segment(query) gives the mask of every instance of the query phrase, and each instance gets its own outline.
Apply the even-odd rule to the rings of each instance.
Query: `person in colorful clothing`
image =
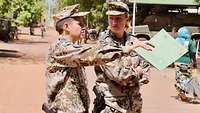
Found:
[[[198,82],[197,78],[193,77],[192,75],[192,71],[193,67],[197,67],[196,59],[195,55],[196,51],[196,47],[194,42],[191,40],[188,29],[185,27],[181,27],[178,31],[176,41],[188,50],[188,52],[186,53],[178,59],[175,63],[175,67],[176,77],[175,75],[176,82],[175,86],[179,94],[178,95],[182,101],[188,101],[189,103],[190,99],[186,96],[186,94],[190,94],[194,97],[200,98],[200,86]]]
[[[147,49],[151,49],[150,46],[142,42],[137,45],[131,45],[123,48],[117,48],[113,46],[108,45],[101,48],[99,48],[96,46],[85,46],[77,47],[74,43],[80,39],[81,31],[81,17],[89,13],[87,12],[79,12],[79,5],[78,4],[69,6],[59,13],[55,17],[57,20],[56,25],[56,29],[60,35],[58,39],[50,46],[48,55],[46,72],[47,84],[47,102],[43,104],[43,110],[47,113],[88,113],[89,102],[89,98],[86,81],[84,66],[88,66],[100,64],[104,64],[126,55],[130,51],[136,47],[141,46]]]
[[[142,105],[142,100],[140,92],[140,79],[144,76],[149,76],[150,64],[143,61],[143,59],[133,50],[126,55],[113,61],[99,66],[95,66],[95,70],[97,75],[96,85],[94,86],[93,91],[95,92],[96,96],[94,103],[93,113],[141,113]],[[129,8],[124,2],[108,2],[108,11],[105,13],[108,15],[108,19],[109,29],[102,33],[99,38],[97,45],[101,47],[101,48],[107,45],[111,45],[116,47],[121,48],[125,47],[129,45],[134,45],[140,42],[137,38],[130,34],[124,31],[128,24],[128,16]]]

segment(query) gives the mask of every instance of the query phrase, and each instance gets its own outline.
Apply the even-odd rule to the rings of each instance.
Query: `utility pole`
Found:
[[[135,34],[135,19],[136,7],[136,0],[134,0],[133,5],[133,11],[132,24],[132,34]]]

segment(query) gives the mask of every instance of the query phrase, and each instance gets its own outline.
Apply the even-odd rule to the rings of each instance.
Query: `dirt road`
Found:
[[[56,33],[49,29],[47,34],[46,32],[44,39],[39,36],[20,35],[20,40],[15,41],[12,43],[0,43],[0,48],[8,48],[17,49],[24,53],[24,57],[20,58],[0,58],[0,87],[1,85],[0,92],[0,113],[45,113],[41,110],[41,106],[45,99],[45,79],[44,75],[45,67],[45,58],[49,44],[53,40],[56,35]],[[142,86],[141,90],[144,102],[143,109],[143,113],[200,113],[200,104],[190,104],[182,102],[176,99],[176,94],[175,90],[173,86],[174,82],[174,69],[170,68],[161,71],[157,71],[156,69],[152,69],[151,74],[151,82],[147,85]],[[91,98],[94,98],[94,95],[92,91],[92,86],[94,83],[95,78],[93,70],[93,67],[87,67],[86,70],[88,78],[88,86],[91,93]],[[196,76],[200,76],[199,73],[199,68],[195,73]]]

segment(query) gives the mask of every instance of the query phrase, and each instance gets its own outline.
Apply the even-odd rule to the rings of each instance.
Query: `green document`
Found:
[[[179,58],[188,51],[186,49],[176,42],[176,40],[172,37],[163,29],[155,35],[150,41],[155,47],[152,51],[148,51],[142,48],[141,47],[136,49],[136,52],[150,63],[159,70],[161,70],[165,68],[169,65],[171,64]]]

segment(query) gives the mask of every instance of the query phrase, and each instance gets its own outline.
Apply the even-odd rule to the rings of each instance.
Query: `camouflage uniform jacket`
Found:
[[[130,111],[132,111],[132,113],[141,113],[142,101],[139,90],[140,85],[139,84],[139,80],[142,78],[147,78],[148,80],[149,74],[150,64],[145,61],[139,56],[138,56],[134,50],[127,55],[129,56],[124,56],[113,61],[102,65],[100,66],[103,72],[104,72],[103,76],[98,76],[97,83],[98,86],[103,90],[105,94],[105,98],[116,101],[119,106],[124,109]],[[115,37],[114,34],[107,30],[102,34],[99,38],[98,46],[102,48],[103,47],[107,45],[114,46],[120,48],[124,46],[134,44],[134,41],[138,40],[138,39],[127,33],[125,33],[124,40],[120,40]],[[143,73],[141,74],[140,72],[140,74],[135,70],[137,67],[141,67],[143,69]],[[103,112],[107,113],[108,112],[112,112],[112,110],[110,111],[111,110],[105,108]],[[128,81],[124,81],[125,77],[131,75]]]
[[[60,37],[50,46],[48,55],[47,64],[46,74],[47,82],[47,93],[48,103],[51,107],[55,107],[62,111],[66,113],[74,113],[87,111],[89,106],[89,99],[88,92],[86,86],[86,81],[84,67],[82,66],[86,66],[98,64],[102,64],[121,56],[123,52],[119,49],[114,47],[107,47],[99,49],[98,48],[94,46],[95,47],[76,48],[71,41],[69,41],[67,37]]]

